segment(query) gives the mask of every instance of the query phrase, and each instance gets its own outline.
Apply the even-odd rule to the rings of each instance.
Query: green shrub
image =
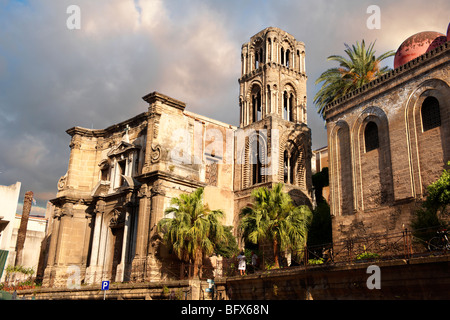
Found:
[[[308,264],[315,265],[323,264],[324,263],[324,259],[322,258],[313,258],[315,259],[310,259],[308,260]]]
[[[356,257],[356,260],[365,260],[376,259],[380,258],[380,255],[376,253],[369,252],[365,252],[360,254]]]

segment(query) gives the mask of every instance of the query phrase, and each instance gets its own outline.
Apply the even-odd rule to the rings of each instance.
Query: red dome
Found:
[[[449,23],[447,31],[447,41],[450,41],[450,23]]]
[[[426,32],[421,32],[414,35],[405,40],[400,46],[397,51],[394,60],[394,69],[412,60],[425,53],[429,50],[431,50],[442,44],[444,37],[446,40],[446,36],[442,33],[430,31],[424,31]]]

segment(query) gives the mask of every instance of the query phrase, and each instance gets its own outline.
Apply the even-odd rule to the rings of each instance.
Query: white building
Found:
[[[0,250],[5,251],[10,251],[12,244],[12,235],[14,226],[14,222],[18,203],[21,184],[19,181],[14,184],[9,186],[0,186]],[[0,271],[2,271],[3,265],[0,260]],[[7,260],[10,261],[10,255]],[[15,241],[14,244],[15,247]]]

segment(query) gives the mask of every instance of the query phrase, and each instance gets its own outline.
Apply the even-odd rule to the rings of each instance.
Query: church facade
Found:
[[[250,41],[242,46],[239,106],[235,110],[241,115],[238,127],[189,112],[185,103],[157,92],[142,97],[149,107],[146,111],[132,118],[104,129],[72,128],[66,131],[71,137],[71,149],[67,173],[59,180],[57,196],[51,200],[49,231],[43,282],[44,286],[66,286],[74,269],[83,283],[98,283],[104,279],[117,282],[168,279],[180,272],[179,262],[161,243],[155,228],[173,197],[204,187],[204,200],[211,209],[222,209],[225,213],[223,225],[233,226],[236,236],[240,210],[252,202],[251,191],[262,186],[270,187],[273,183],[284,182],[286,190],[297,205],[304,204],[311,205],[311,132],[307,125],[306,102],[305,46],[291,35],[277,28],[269,27],[251,37]]]
[[[394,61],[394,69],[352,93],[327,106],[326,113],[328,140],[330,184],[330,204],[333,221],[333,239],[335,243],[347,239],[361,238],[376,235],[400,234],[404,229],[409,227],[413,214],[425,198],[427,186],[438,179],[444,169],[448,169],[447,163],[450,159],[450,47],[448,35],[436,32],[422,32],[412,36],[403,42],[397,51]]]

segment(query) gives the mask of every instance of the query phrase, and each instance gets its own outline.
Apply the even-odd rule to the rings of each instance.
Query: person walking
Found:
[[[251,256],[251,260],[253,271],[254,274],[258,268],[259,264],[259,260],[257,255],[252,250]]]
[[[240,271],[240,275],[244,275],[245,274],[246,266],[246,258],[243,251],[242,251],[238,257],[237,256],[238,262],[238,270]]]

